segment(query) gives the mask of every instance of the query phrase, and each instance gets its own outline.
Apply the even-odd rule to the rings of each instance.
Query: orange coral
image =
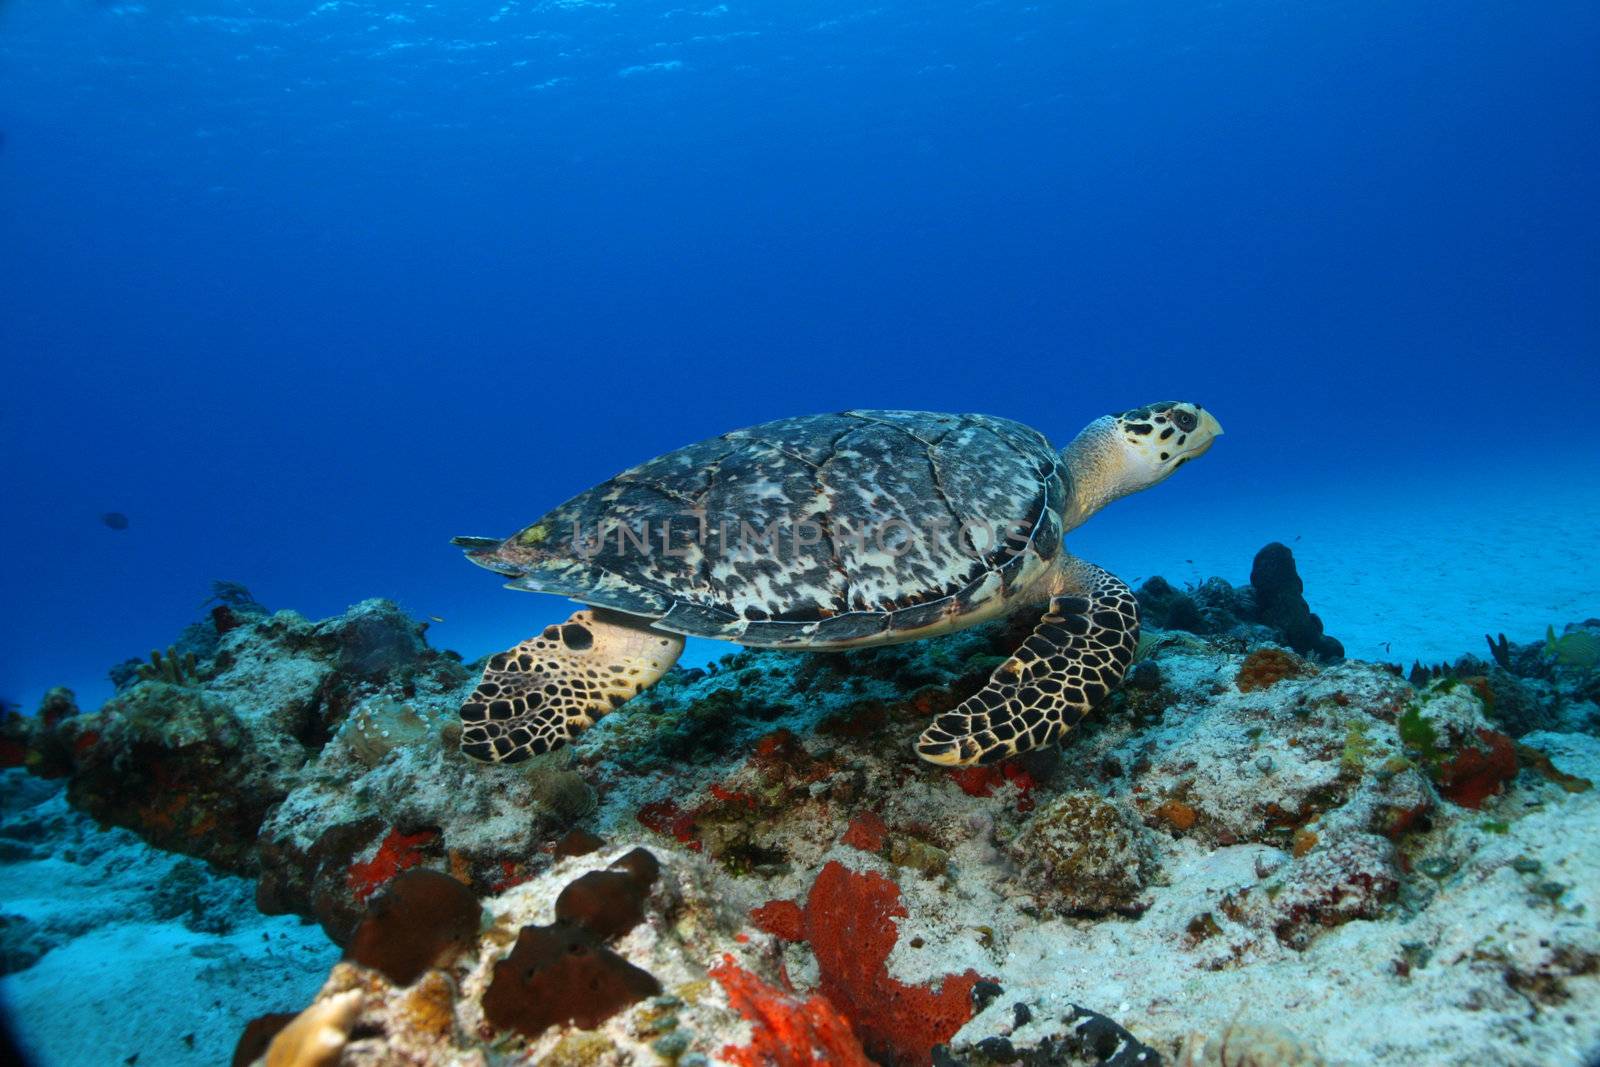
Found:
[[[443,1041],[450,1037],[454,1024],[454,985],[443,972],[435,970],[426,973],[410,990],[398,1007],[413,1030],[428,1035],[432,1040]]]
[[[714,798],[728,805],[741,807],[750,811],[756,810],[758,802],[755,796],[747,792],[735,790],[731,790],[721,784],[712,784],[708,790]]]
[[[701,851],[702,843],[695,839],[696,821],[695,812],[686,812],[674,801],[669,798],[650,803],[641,807],[636,816],[639,822],[653,831],[671,836],[694,851]]]
[[[364,903],[380,888],[402,871],[417,866],[423,859],[421,848],[439,837],[438,830],[426,830],[410,835],[402,834],[397,828],[391,830],[382,842],[371,860],[355,863],[349,869],[348,883],[357,901]]]
[[[1514,743],[1506,734],[1479,728],[1476,736],[1488,749],[1481,749],[1468,745],[1453,757],[1438,764],[1436,778],[1441,795],[1461,806],[1474,809],[1480,808],[1487,798],[1500,792],[1504,784],[1518,773],[1518,765]]]
[[[819,872],[804,909],[804,932],[818,962],[821,992],[850,1019],[857,1035],[876,1061],[898,1067],[930,1064],[933,1046],[947,1041],[972,1016],[971,989],[983,977],[971,969],[959,975],[947,975],[938,986],[909,986],[889,976],[886,961],[899,935],[894,919],[907,916],[897,884],[877,873],[857,873],[832,860]]]
[[[872,1061],[868,1059],[848,1022],[823,995],[802,999],[772,987],[736,965],[731,955],[724,955],[724,962],[710,969],[709,974],[721,984],[733,1009],[751,1025],[752,1041],[744,1047],[729,1045],[720,1050],[722,1058],[742,1067],[871,1067]]]
[[[1033,775],[1013,761],[987,766],[972,766],[950,772],[950,777],[968,796],[983,797],[990,796],[994,789],[1009,781],[1016,785],[1021,795],[1016,807],[1019,812],[1028,812],[1035,806],[1030,791],[1038,784]]]
[[[792,901],[778,899],[751,910],[750,917],[756,927],[785,941],[796,942],[804,939],[804,915],[799,905]]]
[[[1194,807],[1180,800],[1169,799],[1156,808],[1155,815],[1179,830],[1186,831],[1192,828],[1198,820],[1199,813]]]
[[[1243,662],[1234,682],[1240,691],[1246,693],[1267,688],[1286,679],[1298,677],[1305,673],[1303,662],[1297,657],[1276,648],[1261,648],[1250,654]]]
[[[883,819],[874,812],[866,811],[857,815],[852,821],[841,839],[843,843],[869,853],[877,853],[884,847],[887,835],[887,827]]]

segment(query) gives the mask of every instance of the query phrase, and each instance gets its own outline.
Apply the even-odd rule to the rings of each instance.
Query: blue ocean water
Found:
[[[30,706],[48,685],[70,684],[90,706],[108,693],[107,666],[168,642],[221,578],[246,583],[263,602],[320,617],[375,594],[440,620],[430,636],[471,656],[509,643],[568,610],[558,600],[507,594],[448,546],[451,534],[505,534],[617,470],[700,437],[781,416],[862,406],[991,412],[1033,424],[1062,444],[1094,416],[1161,398],[1195,399],[1219,414],[1228,434],[1203,464],[1095,521],[1083,550],[1179,578],[1245,571],[1249,550],[1293,524],[1353,523],[1352,541],[1301,556],[1308,573],[1348,574],[1350,546],[1383,535],[1415,549],[1402,569],[1364,563],[1368,591],[1481,566],[1471,516],[1505,519],[1520,501],[1546,509],[1516,556],[1531,618],[1555,609],[1554,587],[1598,590],[1592,554],[1543,556],[1550,542],[1594,532],[1600,365],[1599,8],[1588,2],[945,2],[463,2],[0,1],[0,453],[5,456],[0,552],[0,696]],[[1442,538],[1435,497],[1468,517]]]

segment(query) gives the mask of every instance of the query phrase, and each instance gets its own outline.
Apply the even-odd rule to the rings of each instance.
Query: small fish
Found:
[[[110,529],[118,531],[128,530],[131,522],[124,513],[114,512],[103,513],[100,517],[103,524]]]
[[[439,623],[444,623],[445,621],[443,618],[436,615],[429,615],[428,617],[432,622]]]
[[[1583,630],[1574,631],[1557,637],[1552,625],[1547,630],[1547,642],[1544,648],[1545,654],[1564,665],[1586,669],[1594,668],[1600,661],[1600,636],[1591,631]]]

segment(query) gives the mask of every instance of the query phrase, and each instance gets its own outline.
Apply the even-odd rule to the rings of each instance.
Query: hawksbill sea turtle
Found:
[[[922,759],[949,766],[985,764],[1056,741],[1120,683],[1137,647],[1137,600],[1121,579],[1064,551],[1062,536],[1113,500],[1153,485],[1208,449],[1223,429],[1199,404],[1161,402],[1096,419],[1060,452],[1031,427],[989,415],[863,410],[783,419],[692,444],[632,468],[562,504],[510,538],[455,538],[473,562],[511,578],[509,588],[565,595],[585,605],[565,622],[490,658],[478,685],[460,709],[462,750],[475,760],[511,764],[556,748],[657,681],[681,655],[685,636],[716,638],[752,647],[833,650],[917,640],[1022,611],[1038,616],[1037,627],[976,694],[934,720],[915,745]]]

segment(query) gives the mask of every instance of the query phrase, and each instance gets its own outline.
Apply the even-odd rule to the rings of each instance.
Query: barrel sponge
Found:
[[[1311,611],[1303,595],[1303,582],[1298,574],[1292,550],[1280,543],[1273,542],[1261,549],[1254,559],[1249,581],[1255,593],[1258,617],[1261,622],[1279,630],[1288,646],[1303,655],[1316,655],[1328,660],[1342,659],[1345,653],[1342,644],[1324,633],[1322,619]]]

